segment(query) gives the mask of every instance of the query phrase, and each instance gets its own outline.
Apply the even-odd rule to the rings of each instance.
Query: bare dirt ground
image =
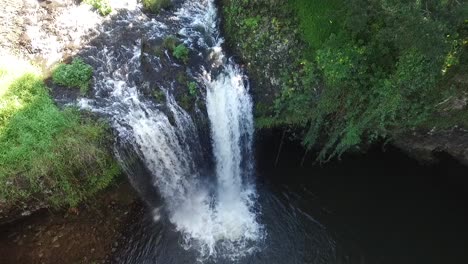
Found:
[[[43,210],[32,215],[22,220],[5,225],[0,226],[0,264],[10,264],[75,263],[110,263],[111,256],[118,246],[118,239],[120,232],[124,227],[132,208],[140,205],[136,195],[128,183],[122,183],[102,193],[85,205],[62,212],[54,212]]]

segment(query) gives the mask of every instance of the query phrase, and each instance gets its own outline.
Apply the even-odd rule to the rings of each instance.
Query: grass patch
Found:
[[[54,83],[65,86],[75,88],[79,88],[81,93],[84,94],[89,90],[90,83],[93,73],[93,68],[78,58],[74,58],[71,64],[59,64],[57,68],[53,71],[52,76]]]
[[[185,63],[187,63],[189,58],[189,49],[183,44],[178,44],[173,50],[173,56],[177,59],[182,61]]]
[[[171,4],[171,0],[142,0],[144,9],[152,13],[158,13],[161,9],[165,9],[170,7],[172,3]]]
[[[197,92],[197,86],[196,82],[190,81],[192,82],[188,82],[188,89],[189,93],[191,96],[195,96]]]
[[[90,5],[100,13],[100,15],[105,16],[106,16],[112,12],[112,9],[108,0],[84,0],[84,4],[85,3]]]
[[[57,108],[49,96],[41,75],[33,71],[29,71],[24,68],[10,68],[8,64],[0,64],[3,73],[0,82],[0,203],[8,205],[15,205],[32,200],[44,201],[52,207],[75,206],[81,201],[107,186],[120,172],[119,167],[108,150],[110,142],[108,130],[105,124],[83,116],[76,110],[68,109],[61,111]]]

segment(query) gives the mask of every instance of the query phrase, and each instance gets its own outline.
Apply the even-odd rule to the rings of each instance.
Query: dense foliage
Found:
[[[32,72],[25,72],[23,67],[13,68],[2,68],[0,79],[0,204],[15,205],[32,200],[42,201],[51,206],[57,207],[66,205],[74,206],[85,198],[106,187],[119,173],[119,168],[108,149],[110,141],[107,129],[104,124],[83,116],[75,110],[69,109],[62,111],[58,109],[48,95],[47,88],[39,74]]]
[[[369,143],[381,138],[389,138],[397,133],[426,125],[433,116],[438,104],[456,93],[462,93],[467,91],[457,91],[446,85],[451,72],[457,70],[467,46],[467,4],[459,1],[440,1],[436,0],[414,1],[392,0],[337,0],[329,1],[307,0],[290,0],[277,3],[291,15],[291,21],[297,25],[304,48],[295,56],[300,67],[287,72],[279,95],[269,110],[271,114],[260,114],[258,125],[263,126],[291,125],[304,128],[303,142],[309,148],[316,146],[320,139],[322,147],[318,159],[325,160],[364,143]],[[253,4],[246,1],[229,1],[245,12]]]
[[[78,58],[74,58],[71,64],[61,64],[53,71],[52,76],[54,83],[68,87],[79,88],[82,94],[84,94],[88,91],[93,73],[93,68],[82,60]]]

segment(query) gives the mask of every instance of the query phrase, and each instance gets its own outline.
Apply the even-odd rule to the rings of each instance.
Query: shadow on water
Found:
[[[385,264],[406,263],[468,263],[468,229],[466,225],[468,218],[468,209],[466,205],[468,190],[467,168],[440,153],[438,164],[421,164],[390,146],[384,151],[378,147],[373,148],[363,155],[347,155],[340,161],[333,161],[322,166],[306,162],[303,167],[299,166],[304,152],[297,143],[285,144],[277,167],[273,168],[278,146],[271,142],[279,142],[280,136],[270,136],[262,139],[258,145],[258,162],[262,177],[261,181],[273,186],[281,193],[287,193],[295,195],[300,207],[320,221],[336,237],[337,249],[338,263],[381,263]],[[319,203],[321,208],[314,208]]]
[[[362,155],[347,155],[340,161],[336,161],[320,166],[310,163],[300,166],[303,150],[293,143],[285,144],[277,167],[273,166],[276,156],[278,137],[260,137],[257,143],[259,211],[261,215],[260,221],[265,227],[267,234],[266,239],[259,244],[261,250],[236,261],[222,258],[209,258],[202,263],[282,263],[347,264],[366,264],[467,263],[468,229],[465,224],[468,219],[465,203],[468,186],[466,176],[467,168],[441,154],[439,164],[423,165],[409,158],[398,150],[390,147],[385,151],[377,147]],[[151,213],[143,208],[136,212],[123,237],[119,243],[120,247],[113,259],[119,263],[194,263],[198,256],[195,252],[183,248],[180,237],[169,222],[163,218],[155,222]]]

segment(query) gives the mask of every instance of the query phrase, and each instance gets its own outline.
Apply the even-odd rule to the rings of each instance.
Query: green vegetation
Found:
[[[443,101],[447,101],[443,108],[451,109],[449,98],[463,98],[466,93],[466,85],[457,85],[455,80],[466,78],[466,60],[468,28],[468,3],[457,1],[426,0],[422,1],[386,0],[370,0],[318,1],[314,0],[258,1],[226,0],[224,11],[226,32],[240,41],[240,52],[244,59],[261,69],[282,68],[281,72],[269,71],[267,75],[278,77],[279,89],[268,93],[274,97],[271,103],[264,98],[257,104],[256,113],[257,126],[261,128],[275,126],[300,128],[304,132],[301,136],[307,148],[322,146],[317,160],[325,161],[348,150],[383,139],[389,139],[400,133],[433,126],[446,127],[467,123],[460,121],[467,115],[465,110],[444,110],[438,105]],[[269,52],[277,52],[278,62],[273,59],[262,60]],[[288,47],[288,52],[278,52],[280,46]],[[281,60],[287,61],[287,66],[281,64]],[[444,118],[448,112],[451,118]]]
[[[59,64],[57,68],[53,71],[52,76],[54,83],[68,87],[79,88],[82,94],[84,94],[88,91],[93,72],[93,67],[85,63],[79,58],[74,58],[71,64]]]
[[[4,205],[19,206],[24,202],[35,201],[43,201],[52,207],[75,206],[81,201],[107,186],[120,172],[117,164],[114,160],[109,149],[110,141],[108,130],[105,124],[84,116],[74,109],[59,110],[50,98],[42,78],[34,69],[26,64],[21,64],[17,67],[12,67],[13,59],[0,64],[2,74],[0,81],[0,203]]]
[[[190,81],[192,82],[188,82],[188,85],[187,83],[189,94],[192,96],[196,96],[197,92],[197,86],[196,82]]]
[[[260,17],[258,16],[255,17],[245,18],[242,23],[247,29],[254,30],[258,28]]]
[[[112,9],[110,5],[109,0],[84,0],[84,4],[85,3],[90,5],[99,12],[102,16],[106,16],[112,12]]]
[[[153,96],[156,101],[156,102],[161,103],[162,103],[166,101],[166,96],[164,92],[158,88],[156,88],[153,92]]]
[[[185,63],[187,63],[189,58],[189,49],[183,44],[178,44],[173,50],[173,55],[176,59],[181,60]]]
[[[143,0],[143,5],[146,10],[153,13],[158,13],[161,9],[165,9],[171,6],[171,0]]]
[[[312,49],[316,49],[321,48],[327,38],[333,33],[337,32],[341,25],[343,17],[343,11],[341,8],[343,4],[344,0],[329,0],[325,1],[317,0],[289,0],[289,8],[293,9],[296,12],[299,19],[299,25],[303,38]]]
[[[197,86],[196,82],[192,81],[188,81],[188,78],[187,73],[183,72],[178,72],[176,76],[177,84],[180,89],[187,89],[185,90],[181,90],[181,92],[177,93],[176,98],[177,101],[181,107],[188,111],[190,111],[195,106],[197,94]]]
[[[187,111],[193,110],[196,104],[197,94],[198,90],[197,87],[197,83],[194,81],[190,81],[188,74],[184,71],[178,71],[175,78],[177,87],[177,92],[175,95],[176,100],[181,107]]]
[[[157,55],[163,53],[163,50],[169,50],[176,59],[181,61],[186,64],[188,62],[189,58],[189,49],[174,36],[170,35],[166,37],[165,37],[162,43],[154,53]]]
[[[166,49],[173,51],[175,50],[178,40],[175,36],[169,35],[163,41],[163,42],[162,46]]]
[[[174,51],[179,41],[175,36],[171,35],[169,35],[164,38],[161,44],[152,45],[148,43],[145,41],[143,42],[142,47],[143,52],[144,52],[157,56],[161,58],[164,54],[164,50]]]

